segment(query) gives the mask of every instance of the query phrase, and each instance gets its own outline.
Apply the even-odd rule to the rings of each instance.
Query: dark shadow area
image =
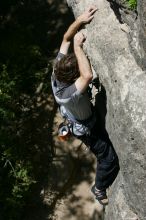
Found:
[[[0,3],[0,84],[0,117],[1,121],[0,138],[1,149],[0,168],[0,188],[2,189],[0,195],[1,219],[9,219],[13,220],[22,219],[29,219],[29,212],[35,212],[39,208],[41,213],[47,207],[43,205],[40,193],[41,189],[48,183],[48,168],[52,162],[55,155],[54,143],[52,136],[52,129],[56,112],[57,106],[55,105],[50,84],[50,78],[52,70],[52,60],[56,55],[62,40],[63,34],[69,25],[74,19],[72,14],[69,10],[64,0],[45,1],[35,0],[22,1],[14,0],[15,1],[2,0]],[[42,220],[48,217],[44,214]],[[38,218],[37,213],[34,217]]]
[[[100,82],[98,78],[95,78],[94,82],[93,80],[93,85],[94,85],[98,92],[95,97],[95,106],[94,108],[96,113],[97,119],[99,123],[99,127],[103,129],[104,131],[105,127],[105,119],[107,112],[107,107],[106,109],[107,102],[106,91],[104,87]]]
[[[96,88],[98,91],[98,92],[95,97],[95,109],[94,107],[96,114],[98,123],[100,131],[105,138],[107,138],[107,141],[108,139],[110,143],[113,147],[113,145],[110,139],[109,140],[109,136],[108,133],[106,129],[106,122],[107,106],[107,100],[106,91],[104,87],[100,82],[98,78],[97,77],[93,83]]]
[[[114,11],[115,15],[121,24],[123,23],[121,15],[120,9],[124,9],[125,8],[116,2],[112,0],[108,0],[108,1],[110,4],[111,9]]]

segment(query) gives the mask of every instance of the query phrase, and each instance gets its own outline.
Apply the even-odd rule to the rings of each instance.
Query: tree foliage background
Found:
[[[54,154],[53,143],[51,137],[51,132],[53,121],[53,116],[55,108],[51,93],[50,84],[51,62],[56,53],[64,32],[70,22],[68,10],[64,0],[50,0],[46,1],[42,0],[1,0],[0,3],[0,124],[1,122],[0,131],[0,211],[1,219],[14,220],[20,219],[23,213],[25,207],[29,205],[29,200],[37,186],[45,176],[47,172],[45,168],[51,161]]]

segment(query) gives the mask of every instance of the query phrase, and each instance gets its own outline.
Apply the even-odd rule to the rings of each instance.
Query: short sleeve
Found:
[[[83,96],[84,96],[83,93],[82,93],[76,89],[74,92],[73,94],[72,92],[71,98],[73,102],[78,103]],[[75,86],[75,88],[76,88],[76,87]]]
[[[58,83],[58,85],[61,89],[58,90],[56,94],[58,94],[56,95],[62,99],[68,99],[69,97],[69,100],[72,96],[72,93],[73,95],[76,91],[76,88],[74,82],[73,84],[68,86],[69,85],[64,84],[64,86],[61,82],[57,81]]]
[[[74,100],[75,98],[75,100],[79,99],[82,95],[78,90],[77,92],[77,89],[75,85],[75,83],[72,83],[74,84],[68,86],[68,85],[60,83],[62,82],[57,81],[58,83],[58,88],[61,88],[57,91],[56,95],[60,98],[65,100],[66,99]]]

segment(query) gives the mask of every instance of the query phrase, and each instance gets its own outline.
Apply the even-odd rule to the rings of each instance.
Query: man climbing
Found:
[[[100,129],[94,113],[93,112],[93,106],[91,102],[87,91],[88,87],[92,80],[93,75],[91,68],[90,63],[84,52],[82,47],[85,40],[85,36],[80,32],[77,32],[81,26],[81,25],[89,23],[94,17],[94,13],[97,11],[97,7],[92,6],[75,20],[73,24],[69,27],[67,31],[64,35],[62,43],[57,57],[55,63],[53,73],[51,79],[53,92],[56,100],[60,107],[61,114],[68,120],[69,124],[69,129],[72,133],[75,136],[84,142],[94,154],[96,156],[98,164],[97,166],[95,184],[91,190],[95,196],[98,201],[103,205],[108,204],[108,200],[106,190],[114,181],[119,171],[119,164],[118,157],[106,133],[103,129]],[[74,53],[69,54],[68,52],[71,42],[74,37]]]

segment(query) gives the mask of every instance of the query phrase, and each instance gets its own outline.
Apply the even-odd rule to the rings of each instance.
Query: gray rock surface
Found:
[[[129,40],[129,44],[131,45],[132,52],[138,64],[139,65],[144,69],[146,69],[146,64],[145,60],[146,54],[146,1],[144,0],[137,1],[137,11],[135,10],[131,10],[128,6],[127,1],[121,0],[108,0],[117,17],[121,23],[125,23],[130,27],[131,31],[130,35],[128,36]]]
[[[144,0],[140,0],[142,1],[138,1],[138,12],[139,16],[138,23],[139,24],[138,27],[139,34],[138,39],[139,37],[140,52],[141,60],[142,60],[141,62],[143,67],[146,68],[146,64],[145,60],[146,56],[146,1]]]
[[[106,91],[107,101],[106,127],[112,142],[119,156],[121,168],[119,176],[111,188],[109,197],[110,201],[109,205],[106,209],[105,216],[105,220],[146,220],[146,189],[145,185],[146,175],[146,124],[146,73],[143,66],[140,65],[146,56],[145,55],[145,49],[146,45],[145,38],[144,26],[141,23],[146,8],[140,8],[145,5],[144,0],[138,6],[141,13],[139,15],[138,22],[135,26],[134,32],[130,31],[130,34],[133,34],[133,39],[135,42],[131,42],[132,49],[130,48],[129,37],[126,32],[121,30],[121,25],[108,1],[104,0],[94,1],[96,0],[68,0],[68,5],[72,8],[76,17],[86,9],[86,8],[92,4],[97,5],[99,10],[95,15],[94,19],[90,24],[86,25],[83,31],[87,34],[87,39],[85,43],[84,48],[90,60],[93,67]],[[138,28],[137,29],[137,24],[141,24]]]

